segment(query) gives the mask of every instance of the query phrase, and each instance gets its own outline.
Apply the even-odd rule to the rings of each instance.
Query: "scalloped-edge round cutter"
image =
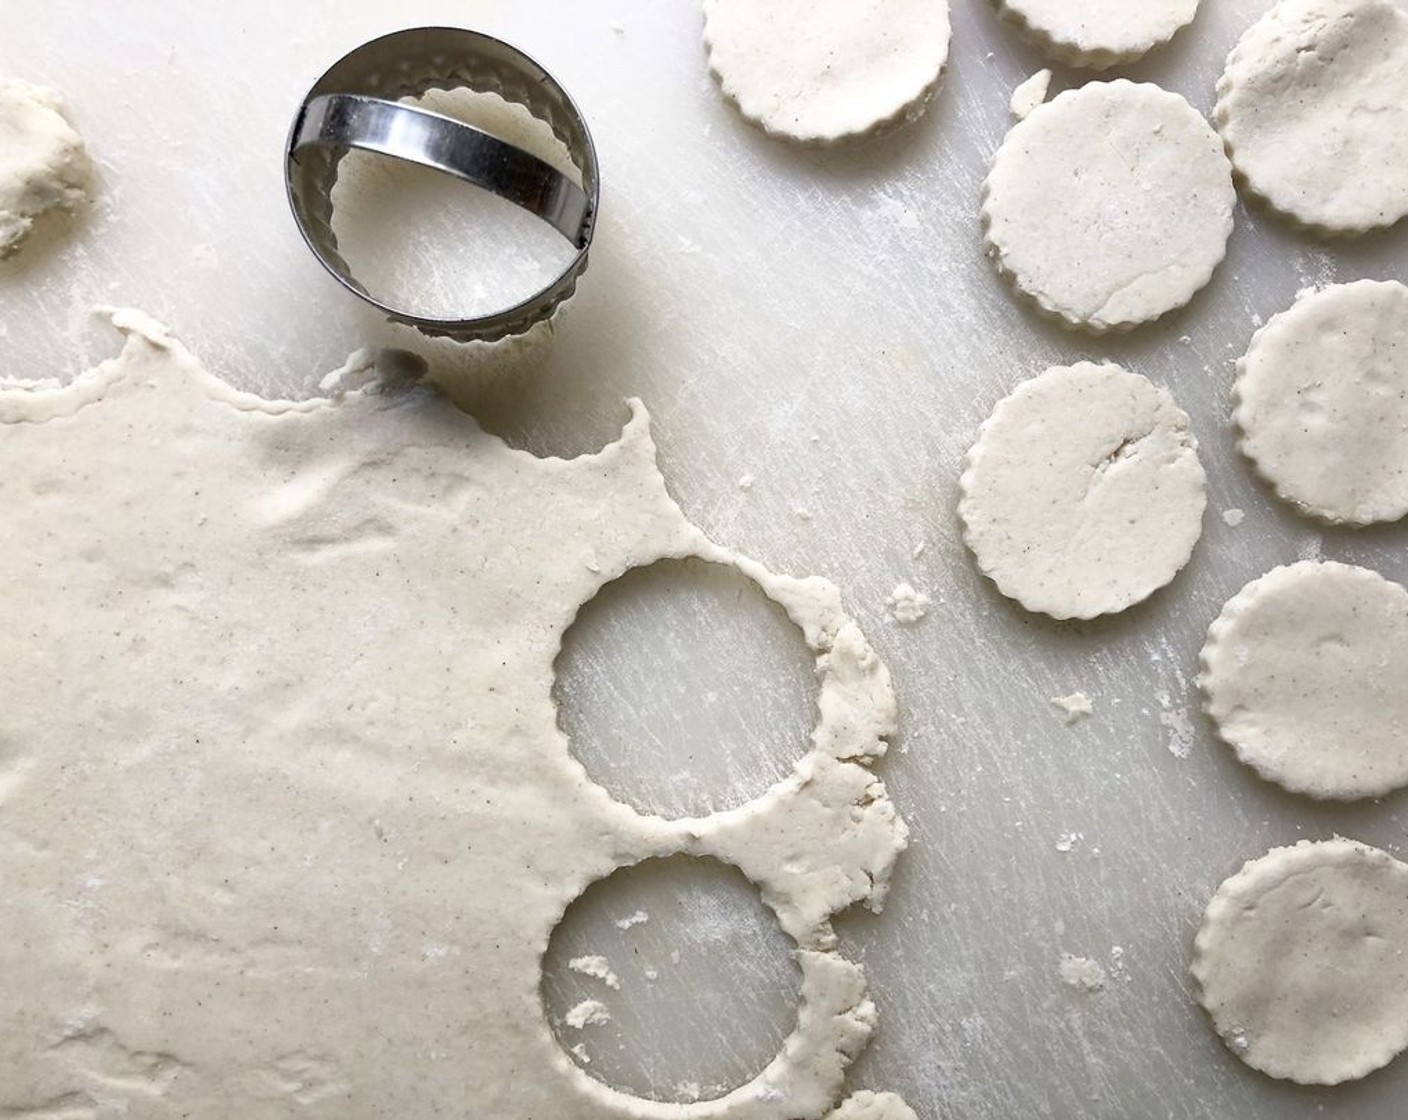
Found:
[[[1304,514],[1332,524],[1358,526],[1398,520],[1408,514],[1408,288],[1397,281],[1362,280],[1305,295],[1262,327],[1237,365],[1233,419],[1240,433],[1239,447],[1278,496]]]
[[[1193,947],[1191,970],[1215,1030],[1236,1057],[1269,1076],[1309,1085],[1333,1085],[1363,1077],[1390,1062],[1408,1043],[1408,866],[1381,850],[1339,837],[1272,849],[1223,882],[1210,901]]]
[[[1134,61],[1168,42],[1195,18],[1200,0],[994,0],[1000,17],[1048,57],[1071,66],[1099,70]]]
[[[997,152],[982,191],[982,216],[987,252],[1018,293],[1060,324],[1098,334],[1130,330],[1187,304],[1208,282],[1225,255],[1236,199],[1231,170],[1217,134],[1183,97],[1152,85],[1120,80],[1067,90],[1013,126]]]
[[[490,36],[457,27],[420,27],[392,33],[358,47],[333,65],[314,85],[300,105],[286,145],[285,174],[288,197],[299,230],[324,269],[346,289],[393,320],[435,337],[490,342],[524,332],[552,315],[573,292],[586,267],[599,204],[599,170],[594,144],[583,116],[564,88],[538,63],[519,50]],[[353,148],[437,169],[497,195],[544,220],[572,244],[577,252],[550,284],[512,307],[469,317],[432,317],[376,298],[359,282],[340,253],[332,222],[332,192],[342,157]],[[581,176],[579,182],[543,160],[481,129],[399,100],[454,87],[496,94],[545,122],[568,151]]]
[[[1246,31],[1229,55],[1219,83],[1214,117],[1236,171],[1248,190],[1285,218],[1323,235],[1354,235],[1394,224],[1408,215],[1408,10],[1394,0],[1283,0]]]
[[[939,87],[948,58],[951,31],[948,0],[870,0],[862,5],[850,0],[704,0],[704,40],[710,70],[724,93],[746,120],[773,136],[808,145],[826,145],[883,132],[917,119]]]
[[[1408,784],[1408,590],[1367,569],[1334,562],[1303,562],[1277,568],[1248,584],[1228,602],[1210,628],[1202,652],[1200,681],[1206,708],[1220,735],[1242,761],[1265,778],[1294,792],[1321,799],[1349,800],[1379,797]]]
[[[1028,609],[1060,619],[1086,619],[1125,610],[1169,583],[1186,564],[1201,534],[1205,505],[1205,478],[1187,416],[1166,392],[1144,378],[1112,364],[1055,367],[1026,382],[997,405],[966,458],[959,509],[965,541],[981,569],[1004,594]]]

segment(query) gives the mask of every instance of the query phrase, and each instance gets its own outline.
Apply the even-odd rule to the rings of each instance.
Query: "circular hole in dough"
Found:
[[[1393,224],[1408,214],[1408,12],[1395,0],[1282,0],[1246,32],[1230,54],[1219,84],[1215,118],[1233,163],[1248,189],[1284,216],[1324,234],[1355,234]]]
[[[543,962],[542,999],[556,1039],[576,1064],[596,1080],[637,1097],[670,1102],[717,1098],[755,1078],[779,1052],[796,1024],[801,974],[793,959],[794,943],[787,937],[753,885],[737,869],[714,860],[678,856],[647,861],[599,880],[574,901],[553,933]]]
[[[1234,420],[1241,433],[1239,446],[1278,495],[1301,512],[1331,523],[1359,526],[1402,518],[1408,511],[1408,288],[1398,282],[1364,280],[1310,294],[1271,320],[1255,337],[1237,369]]]
[[[983,189],[982,215],[988,254],[1021,295],[1062,324],[1098,333],[1129,330],[1186,304],[1208,281],[1224,257],[1233,222],[1235,195],[1230,166],[1214,129],[1181,97],[1150,84],[1094,82],[1059,95],[1015,125],[999,148]]]
[[[1162,388],[1113,364],[1083,363],[1049,370],[1027,382],[998,404],[967,456],[959,511],[966,541],[983,573],[993,580],[1001,592],[1029,609],[1061,619],[1086,619],[1127,609],[1170,582],[1186,563],[1199,537],[1205,503],[1205,477],[1186,415]]]
[[[948,0],[750,0],[704,0],[704,39],[711,70],[726,96],[748,120],[769,133],[802,143],[826,144],[883,130],[917,118],[939,85],[948,56],[950,28]]]
[[[733,568],[696,559],[662,561],[632,570],[606,586],[584,606],[564,636],[554,686],[560,721],[574,754],[593,779],[616,798],[641,812],[670,818],[699,817],[747,803],[787,776],[810,747],[808,733],[816,718],[815,658],[798,626],[757,585]]]
[[[1261,776],[1292,791],[1318,798],[1346,800],[1382,796],[1408,782],[1408,591],[1370,570],[1332,562],[1304,562],[1275,569],[1249,584],[1227,604],[1210,629],[1202,654],[1201,682],[1207,711],[1225,742]]]
[[[16,253],[38,218],[54,210],[72,210],[86,198],[91,176],[91,165],[82,139],[67,119],[62,99],[53,91],[14,79],[0,79],[0,260]]]
[[[1118,64],[1131,62],[1171,40],[1175,34],[1194,20],[1200,0],[994,0],[1001,17],[1049,57],[1070,65],[1102,70]]]
[[[1243,1062],[1271,1076],[1312,1085],[1331,1085],[1362,1077],[1386,1064],[1408,1043],[1408,867],[1382,851],[1345,838],[1274,849],[1222,883],[1210,903],[1195,942],[1191,968],[1200,988],[1200,1000],[1225,1043]]]

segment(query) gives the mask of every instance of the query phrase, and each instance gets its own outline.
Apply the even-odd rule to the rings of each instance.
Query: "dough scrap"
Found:
[[[1050,58],[1074,66],[1099,70],[1134,61],[1169,41],[1194,19],[1200,0],[998,0],[994,0],[1001,18]]]
[[[66,118],[63,101],[56,92],[18,80],[0,78],[0,260],[15,254],[39,217],[54,209],[71,210],[85,200],[91,176],[91,165],[82,139]]]
[[[1185,305],[1207,283],[1225,255],[1236,201],[1231,169],[1216,133],[1182,97],[1153,85],[1117,80],[1068,89],[1013,126],[996,154],[983,188],[982,217],[988,254],[1019,293],[1061,324],[1095,333],[1130,330]]]
[[[1346,800],[1381,796],[1408,784],[1408,590],[1369,570],[1333,562],[1302,562],[1275,569],[1249,584],[1227,604],[1210,629],[1202,653],[1201,685],[1206,710],[1224,741],[1263,778],[1314,798]]]
[[[965,540],[982,570],[1006,596],[1057,619],[1085,619],[1125,610],[1169,583],[1186,564],[1201,533],[1206,480],[1187,416],[1164,390],[1116,365],[1086,363],[1050,369],[1025,383],[997,405],[966,458],[959,509]]]
[[[1382,851],[1344,837],[1274,849],[1222,883],[1210,902],[1194,945],[1191,969],[1214,1027],[1232,1052],[1249,1065],[1273,1077],[1310,1085],[1332,1085],[1362,1077],[1386,1064],[1408,1044],[1408,866]]]
[[[303,403],[268,401],[228,388],[146,316],[120,311],[113,320],[128,335],[121,355],[62,389],[0,389],[0,501],[17,516],[0,539],[0,587],[7,588],[0,658],[7,679],[25,681],[0,707],[0,955],[0,1113],[93,1119],[126,1109],[148,1120],[185,1116],[419,1118],[449,1109],[501,1120],[793,1120],[824,1115],[876,1023],[861,968],[838,954],[830,916],[859,901],[878,907],[907,830],[869,763],[883,753],[897,717],[888,673],[825,580],[780,577],[708,541],[669,497],[640,405],[615,444],[576,460],[542,459],[506,447],[429,389],[385,384]],[[582,603],[634,566],[689,556],[734,566],[789,612],[818,661],[819,723],[799,730],[796,770],[752,803],[702,819],[675,821],[639,815],[590,782],[558,726],[550,689],[561,638]],[[687,1110],[618,1093],[583,1073],[553,1038],[540,995],[541,959],[568,903],[618,867],[679,853],[730,862],[752,880],[796,944],[802,984],[796,1031],[753,1082]]]
[[[902,1098],[893,1093],[877,1093],[867,1090],[856,1092],[833,1111],[825,1120],[918,1120],[915,1113]]]
[[[770,134],[805,144],[825,145],[880,132],[917,119],[937,90],[946,65],[951,32],[948,0],[802,0],[704,0],[704,38],[710,69],[725,94],[746,119]]]
[[[1247,188],[1284,217],[1323,235],[1354,235],[1393,224],[1408,214],[1408,12],[1395,0],[1283,0],[1246,31],[1229,56],[1219,83],[1214,117],[1235,168]]]
[[[1014,90],[1009,103],[1009,109],[1013,117],[1018,120],[1023,120],[1037,107],[1046,101],[1053,75],[1050,69],[1043,69],[1033,74],[1018,85]]]
[[[1259,330],[1237,368],[1233,419],[1240,432],[1239,447],[1279,496],[1303,513],[1330,523],[1357,526],[1400,519],[1408,513],[1408,288],[1396,281],[1363,280],[1306,295]]]

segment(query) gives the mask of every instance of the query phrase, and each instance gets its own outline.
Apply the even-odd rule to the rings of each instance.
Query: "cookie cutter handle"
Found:
[[[454,176],[489,191],[546,221],[579,250],[589,242],[592,204],[582,187],[545,161],[489,133],[455,119],[414,106],[365,95],[338,93],[317,96],[308,101],[290,139],[294,158],[306,148],[317,146],[341,150],[354,148],[429,167]]]

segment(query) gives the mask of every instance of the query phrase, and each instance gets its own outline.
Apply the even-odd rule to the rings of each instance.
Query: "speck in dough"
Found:
[[[55,92],[17,80],[0,79],[0,260],[16,253],[38,217],[54,209],[72,209],[85,198],[92,169],[82,139],[65,117],[62,101]]]
[[[1408,288],[1398,282],[1364,280],[1310,294],[1270,321],[1255,337],[1237,369],[1234,420],[1241,434],[1239,446],[1278,495],[1304,513],[1331,523],[1357,526],[1400,519],[1408,512]]]
[[[918,117],[938,87],[947,59],[951,31],[948,0],[792,0],[704,0],[704,37],[710,68],[728,99],[736,104],[743,116],[769,133],[807,144],[827,144],[894,126]]]
[[[1000,16],[1049,57],[1073,66],[1101,69],[1133,61],[1165,43],[1194,19],[1200,0],[1002,0],[995,0]]]
[[[1295,792],[1318,798],[1347,800],[1381,796],[1408,784],[1408,591],[1369,570],[1332,562],[1304,562],[1276,569],[1249,584],[1227,604],[1210,629],[1202,654],[1201,682],[1207,712],[1238,757],[1265,778]]]
[[[1195,942],[1191,968],[1216,1031],[1242,1062],[1271,1076],[1310,1085],[1331,1085],[1360,1078],[1386,1064],[1408,1045],[1408,881],[1408,866],[1382,851],[1346,838],[1278,848],[1249,863],[1220,886],[1210,903]]]
[[[1395,0],[1282,0],[1246,32],[1231,53],[1219,83],[1215,118],[1233,163],[1249,190],[1291,220],[1326,234],[1355,234],[1393,224],[1408,214],[1408,11]]]
[[[1236,200],[1230,167],[1215,130],[1181,97],[1153,85],[1099,81],[1061,94],[1012,127],[995,157],[983,191],[982,213],[988,253],[1017,289],[1046,314],[1066,325],[1098,333],[1129,330],[1186,304],[1207,283],[1225,255]]]
[[[1093,617],[1125,610],[1170,582],[1186,563],[1199,537],[1205,504],[1205,477],[1186,415],[1168,394],[1145,379],[1112,364],[1083,363],[1049,370],[1021,386],[997,406],[968,455],[960,505],[965,540],[983,572],[1008,596],[1028,608],[1060,619]]]

